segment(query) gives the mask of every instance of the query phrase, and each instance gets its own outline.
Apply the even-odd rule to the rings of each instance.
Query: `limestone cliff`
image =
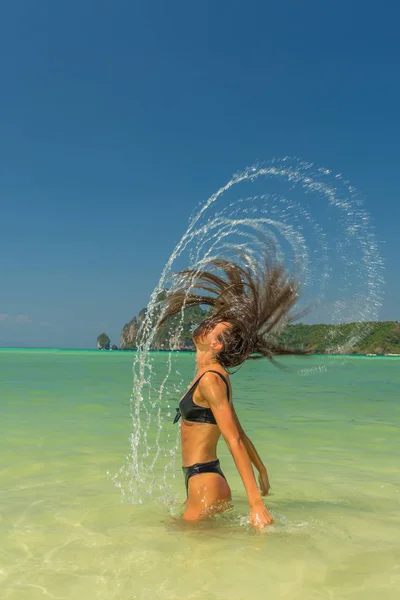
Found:
[[[183,350],[194,350],[194,345],[192,339],[191,334],[195,327],[204,319],[208,312],[198,307],[190,307],[185,310],[183,321],[180,314],[174,316],[158,330],[152,342],[151,349],[156,350],[168,350],[171,348]],[[133,317],[129,322],[125,324],[121,332],[121,339],[120,346],[122,350],[136,349],[137,338],[138,330],[146,315],[146,309],[142,309],[139,313],[138,317]],[[179,331],[179,338],[176,337],[174,330]]]
[[[132,349],[136,347],[136,339],[138,328],[138,322],[137,317],[133,317],[129,322],[125,324],[121,332],[120,343],[120,349]]]

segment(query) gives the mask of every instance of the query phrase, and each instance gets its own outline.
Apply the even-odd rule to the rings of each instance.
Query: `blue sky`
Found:
[[[68,3],[19,1],[2,4],[0,22],[0,210],[0,345],[93,347],[97,334],[104,330],[118,343],[120,327],[144,306],[172,249],[185,230],[193,209],[229,179],[233,173],[258,160],[268,160],[275,156],[298,156],[344,174],[364,195],[386,262],[385,299],[381,319],[400,319],[399,235],[400,83],[399,6],[393,2],[346,1],[324,2],[213,1],[191,2],[72,0]]]

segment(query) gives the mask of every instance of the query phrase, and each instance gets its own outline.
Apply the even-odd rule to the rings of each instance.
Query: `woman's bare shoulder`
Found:
[[[229,387],[229,377],[227,373],[221,370],[216,369],[213,371],[209,371],[205,372],[201,379],[199,383],[199,388],[201,392],[206,394],[212,390],[215,392],[228,394],[227,383]]]

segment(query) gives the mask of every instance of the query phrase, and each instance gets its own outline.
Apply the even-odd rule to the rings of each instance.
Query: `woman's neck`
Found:
[[[205,369],[209,366],[219,364],[215,356],[212,352],[207,351],[205,352],[197,351],[196,356],[197,367],[198,371],[201,371]]]

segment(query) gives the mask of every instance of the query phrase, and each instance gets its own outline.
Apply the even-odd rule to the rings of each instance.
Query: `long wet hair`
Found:
[[[266,357],[275,363],[274,356],[283,355],[304,354],[303,350],[290,348],[279,342],[277,338],[287,324],[297,319],[300,314],[294,315],[292,310],[299,297],[299,285],[286,271],[283,264],[264,249],[258,261],[243,254],[238,255],[241,264],[233,260],[219,259],[210,260],[203,268],[180,271],[172,276],[178,278],[177,283],[161,302],[162,310],[158,327],[187,307],[200,306],[205,305],[211,307],[210,315],[195,329],[194,337],[206,334],[220,322],[228,322],[231,326],[218,336],[224,347],[216,356],[216,360],[226,369],[237,367],[248,359],[257,359]]]

